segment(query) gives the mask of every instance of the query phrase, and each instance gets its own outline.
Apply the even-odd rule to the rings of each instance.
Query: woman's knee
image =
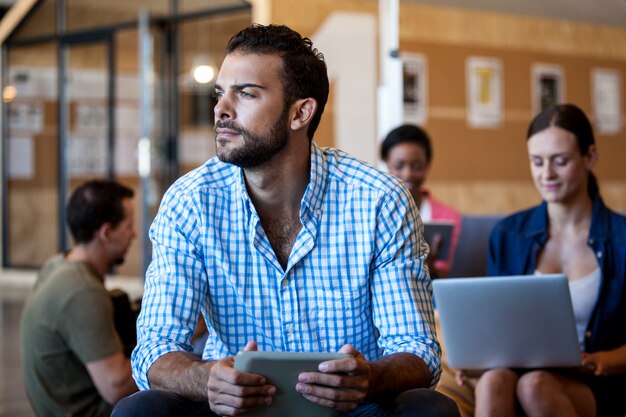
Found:
[[[514,392],[518,380],[518,376],[514,371],[507,369],[496,369],[492,370],[488,370],[481,375],[477,383],[476,388],[477,391],[486,391],[491,393],[506,392]]]
[[[548,415],[555,410],[565,410],[575,411],[577,415],[586,416],[595,414],[595,398],[590,388],[581,381],[558,374],[545,371],[534,371],[526,374],[521,377],[517,388],[517,395],[520,403],[525,410],[534,410],[534,414],[543,414]]]
[[[538,402],[547,397],[556,389],[558,389],[556,380],[550,373],[543,371],[533,371],[525,374],[520,378],[517,387],[517,395],[519,400],[522,404],[530,402]]]

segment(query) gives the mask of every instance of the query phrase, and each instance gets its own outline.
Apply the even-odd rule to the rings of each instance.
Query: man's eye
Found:
[[[221,91],[214,91],[213,95],[212,95],[214,99],[218,100],[222,97],[224,93]]]

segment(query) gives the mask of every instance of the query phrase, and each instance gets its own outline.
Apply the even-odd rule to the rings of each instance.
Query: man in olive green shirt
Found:
[[[114,265],[122,263],[131,242],[136,236],[133,225],[132,190],[112,181],[91,181],[78,188],[73,194],[68,205],[68,223],[77,246],[68,252],[56,255],[47,261],[40,271],[34,292],[25,306],[20,326],[22,368],[29,401],[38,416],[110,416],[114,404],[120,399],[136,391],[137,387],[132,379],[129,359],[124,355],[123,346],[114,324],[113,304],[110,295],[104,286],[104,277]]]

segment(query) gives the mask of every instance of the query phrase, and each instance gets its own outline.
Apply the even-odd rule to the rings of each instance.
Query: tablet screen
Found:
[[[335,417],[339,415],[338,411],[315,404],[305,399],[295,388],[298,376],[302,372],[318,370],[318,366],[321,362],[349,357],[350,355],[340,353],[320,352],[277,352],[241,351],[235,357],[235,369],[246,372],[265,376],[271,384],[276,386],[277,392],[272,403],[268,406],[263,406],[244,415],[252,417],[289,417],[298,416]]]
[[[448,260],[450,253],[450,247],[454,225],[452,222],[430,222],[428,223],[424,223],[424,238],[429,245],[432,245],[433,239],[437,234],[441,236],[441,243],[439,249],[438,259],[443,260]]]

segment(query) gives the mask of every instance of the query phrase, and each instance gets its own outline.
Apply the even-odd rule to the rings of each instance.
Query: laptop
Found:
[[[495,277],[449,278],[433,281],[434,300],[439,317],[441,330],[449,365],[457,369],[478,370],[497,368],[526,368],[577,367],[581,366],[581,355],[567,278],[561,274],[532,275]]]

